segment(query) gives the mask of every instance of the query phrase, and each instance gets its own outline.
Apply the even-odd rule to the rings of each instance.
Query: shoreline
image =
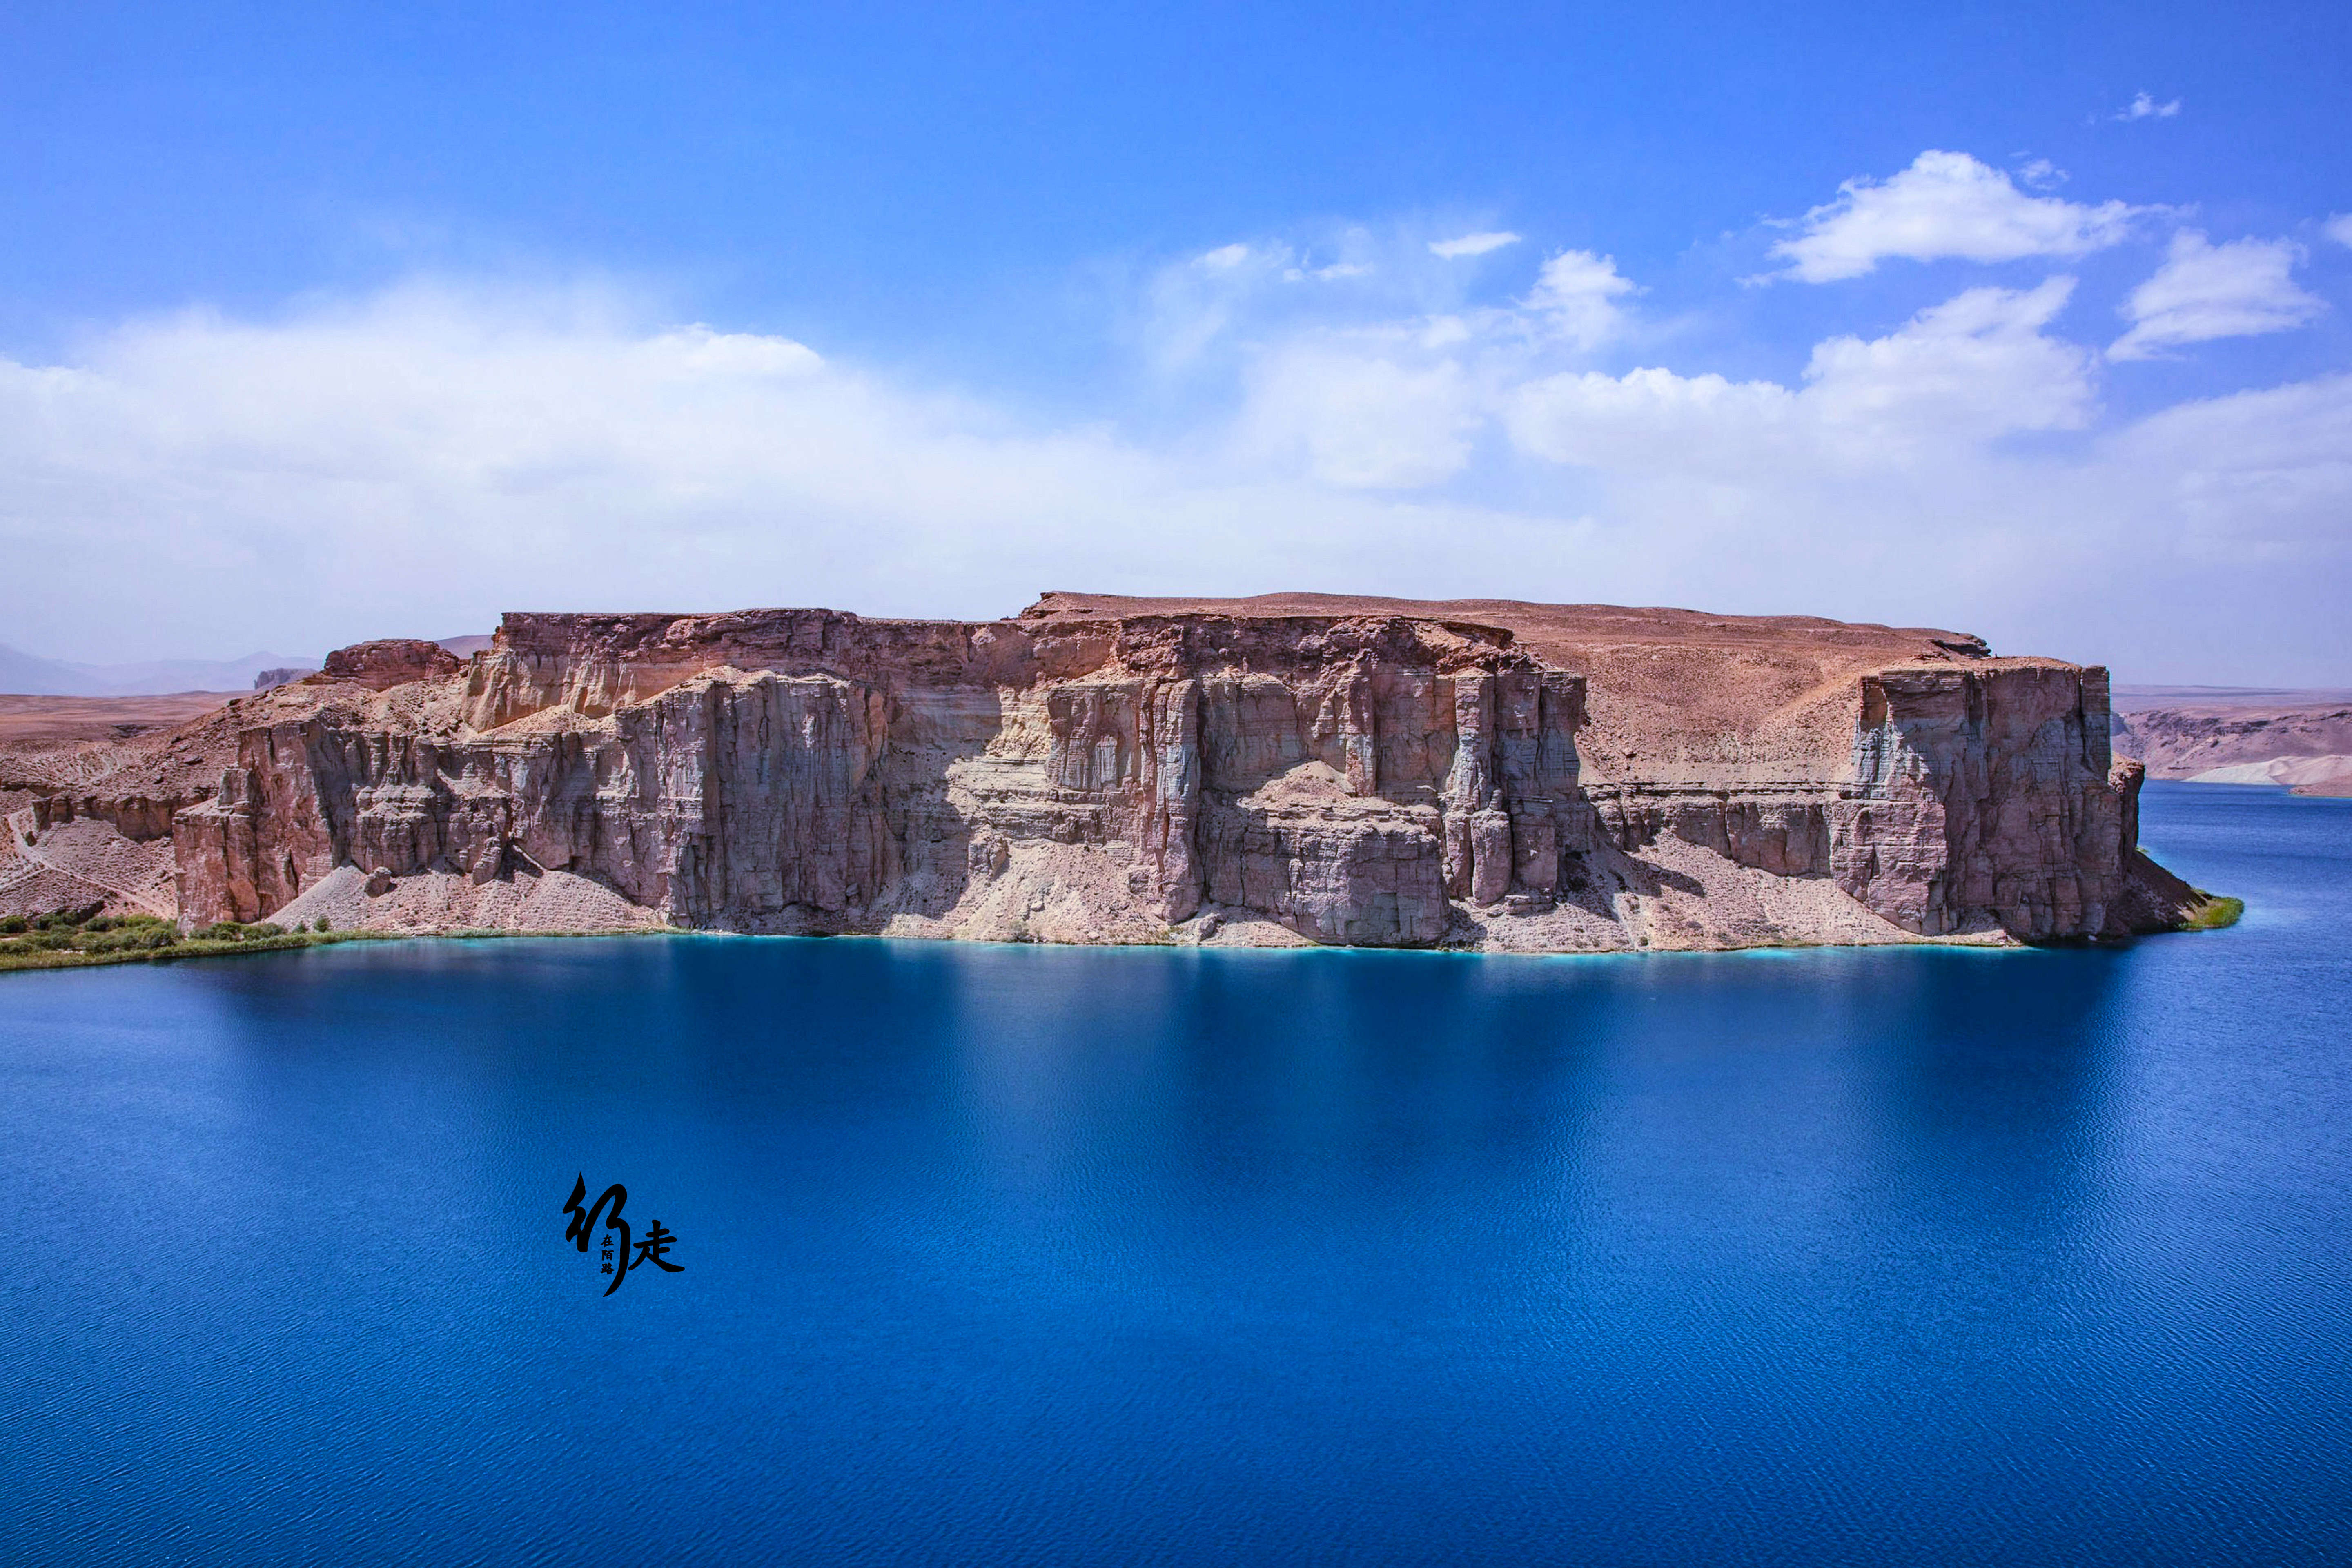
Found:
[[[991,940],[868,931],[762,933],[654,924],[586,929],[454,928],[444,931],[333,931],[236,939],[183,941],[165,948],[103,952],[62,950],[13,954],[0,948],[0,974],[184,962],[296,951],[364,942],[423,942],[632,937],[680,937],[764,941],[869,941],[1010,948],[1289,953],[1401,953],[1464,958],[1539,959],[1614,959],[1686,955],[1765,954],[1924,949],[1995,953],[2125,950],[2149,937],[2195,934],[2233,927],[2243,916],[2245,902],[2233,897],[2206,894],[2198,917],[2177,930],[2142,933],[2118,941],[2089,939],[2032,942],[1985,933],[1882,942],[1769,942],[1689,947],[1654,947],[1549,952],[1470,946],[1398,946],[1302,942],[1297,944],[1114,942],[1085,942]]]
[[[17,953],[0,951],[0,974],[141,964],[153,965],[273,952],[284,952],[362,942],[431,941],[472,941],[522,938],[576,938],[675,934],[690,934],[680,928],[641,926],[634,927],[562,930],[510,930],[488,928],[457,928],[444,931],[344,931],[286,934],[247,939],[184,941],[161,949],[88,953],[73,950]]]

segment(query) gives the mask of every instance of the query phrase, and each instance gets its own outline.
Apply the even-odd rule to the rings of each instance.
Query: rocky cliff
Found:
[[[852,931],[1063,942],[1313,942],[1574,951],[1781,942],[2104,938],[2177,924],[2195,896],[2135,854],[2137,767],[2110,768],[2105,672],[2037,659],[2001,659],[1951,634],[1580,607],[1289,599],[1183,604],[1051,595],[1016,619],[984,623],[885,621],[814,609],[698,616],[509,615],[490,647],[463,664],[430,643],[363,645],[304,681],[246,699],[38,807],[170,850],[182,921],[311,919],[396,927],[639,921],[757,932]]]

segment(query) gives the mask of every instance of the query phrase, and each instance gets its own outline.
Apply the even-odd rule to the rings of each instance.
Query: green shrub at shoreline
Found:
[[[2243,900],[2233,897],[2210,895],[2204,895],[2204,901],[2188,921],[2184,929],[2190,931],[2207,931],[2223,929],[2236,924],[2242,916],[2245,907]]]
[[[290,931],[274,922],[216,922],[184,936],[170,921],[148,914],[105,916],[91,908],[37,917],[10,916],[0,920],[0,972],[61,969],[134,963],[166,963],[187,959],[296,950],[355,941],[389,940],[428,934],[452,940],[531,936],[646,934],[668,928],[646,927],[574,931],[551,931],[463,929],[434,933],[337,931],[325,919]]]
[[[354,933],[289,933],[278,924],[224,921],[184,936],[171,921],[151,914],[103,915],[94,907],[31,918],[17,916],[0,920],[0,972],[172,960],[246,952],[279,951],[343,939]]]

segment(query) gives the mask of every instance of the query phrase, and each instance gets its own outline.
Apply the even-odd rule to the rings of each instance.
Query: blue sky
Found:
[[[483,628],[501,607],[703,607],[822,602],[876,614],[1008,614],[1041,587],[1245,593],[1284,588],[1659,603],[1954,626],[2149,679],[2352,683],[2352,9],[2339,6],[1776,6],[554,7],[14,6],[0,18],[0,544],[51,569],[0,581],[0,640],[59,658],[207,656]]]

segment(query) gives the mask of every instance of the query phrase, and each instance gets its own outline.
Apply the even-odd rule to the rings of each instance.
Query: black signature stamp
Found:
[[[581,1207],[588,1188],[582,1173],[562,1210],[570,1218],[564,1237],[583,1255],[589,1252],[593,1238],[600,1243],[601,1272],[612,1277],[604,1293],[608,1298],[632,1270],[650,1265],[667,1272],[683,1272],[682,1265],[668,1261],[667,1255],[678,1239],[656,1218],[644,1239],[633,1241],[630,1224],[621,1215],[628,1196],[625,1185],[616,1183],[606,1188],[592,1206]],[[601,1237],[594,1237],[600,1216],[604,1229]]]

